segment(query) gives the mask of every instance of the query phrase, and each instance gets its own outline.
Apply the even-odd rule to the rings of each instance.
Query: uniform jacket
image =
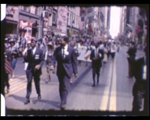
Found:
[[[53,65],[53,67],[56,63],[57,60],[57,75],[59,76],[63,74],[67,74],[68,77],[71,77],[73,73],[76,74],[77,74],[77,64],[75,58],[76,60],[76,54],[74,54],[74,52],[73,47],[72,49],[69,45],[67,50],[68,52],[68,56],[67,54],[64,58],[62,52],[62,48],[61,46],[57,48],[56,48],[54,52],[54,55],[53,56],[51,65]]]
[[[25,57],[25,62],[28,62],[29,63],[27,69],[28,70],[32,69],[32,70],[38,74],[41,74],[41,68],[38,70],[35,69],[36,64],[37,65],[40,65],[42,68],[42,66],[44,62],[44,58],[43,51],[39,48],[37,47],[34,55],[33,56],[32,49],[30,49],[26,52],[28,53],[27,57]]]

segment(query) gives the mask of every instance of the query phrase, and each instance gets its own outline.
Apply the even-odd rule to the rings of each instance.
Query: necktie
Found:
[[[62,47],[62,51],[63,59],[65,56],[64,51],[64,47]]]

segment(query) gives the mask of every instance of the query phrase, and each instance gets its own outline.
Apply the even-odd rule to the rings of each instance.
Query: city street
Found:
[[[105,65],[102,66],[102,70],[100,76],[100,83],[96,87],[92,87],[92,74],[91,63],[88,63],[88,66],[86,66],[85,62],[82,62],[81,65],[78,65],[78,77],[73,79],[73,83],[70,87],[70,89],[67,102],[66,110],[72,110],[79,111],[83,110],[100,111],[131,111],[132,107],[132,88],[135,81],[136,80],[127,78],[128,72],[128,64],[126,51],[129,49],[125,46],[124,46],[122,47],[121,47],[119,52],[117,52],[114,61],[110,57]],[[56,74],[52,74],[52,81],[47,84],[45,83],[47,76],[47,74],[45,64],[43,66],[40,84],[41,84],[41,93],[42,99],[40,100],[37,99],[37,95],[35,90],[34,81],[33,82],[32,86],[31,101],[28,105],[24,105],[26,93],[26,86],[27,82],[25,73],[24,68],[23,58],[18,58],[18,60],[15,71],[15,78],[11,78],[10,81],[10,91],[8,95],[7,92],[5,96],[6,98],[6,103],[7,109],[22,110],[60,110],[59,84],[58,81]],[[137,56],[141,57],[144,53],[140,51],[137,51]]]

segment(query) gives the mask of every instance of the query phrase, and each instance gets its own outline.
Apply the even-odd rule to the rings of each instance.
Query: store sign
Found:
[[[32,23],[27,21],[20,20],[19,30],[20,29],[25,29],[27,27],[32,27]]]
[[[19,29],[24,30],[26,31],[24,37],[30,39],[31,39],[32,35],[32,23],[27,21],[20,20]]]
[[[68,11],[66,7],[61,6],[59,7],[58,8],[58,13],[57,26],[57,30],[58,28],[60,32],[65,33],[67,32],[67,15]]]

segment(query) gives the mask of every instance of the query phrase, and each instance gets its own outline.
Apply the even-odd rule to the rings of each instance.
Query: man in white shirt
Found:
[[[27,80],[27,91],[25,104],[28,104],[30,101],[31,89],[32,85],[31,87],[32,83],[32,77],[34,77],[34,79],[36,91],[38,95],[38,99],[41,99],[40,86],[40,76],[42,73],[42,69],[41,69],[44,62],[44,55],[42,50],[36,46],[37,42],[35,39],[32,39],[31,42],[32,49],[29,49],[24,56],[25,60],[25,62],[28,62],[29,63],[26,70]]]

